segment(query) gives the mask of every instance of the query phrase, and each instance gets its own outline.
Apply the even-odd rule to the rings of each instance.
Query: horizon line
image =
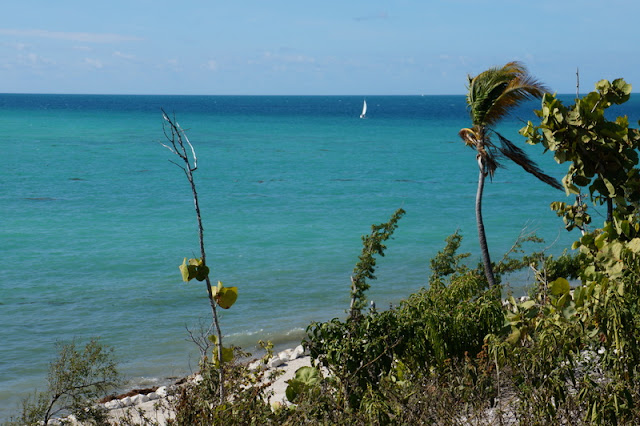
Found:
[[[419,94],[329,94],[196,94],[174,93],[158,93],[154,94],[148,93],[88,93],[42,92],[0,92],[0,95],[42,95],[79,96],[186,96],[216,96],[223,97],[227,96],[232,97],[301,97],[338,97],[342,96],[353,97],[424,97],[429,96],[433,97],[442,96],[466,96],[466,93],[434,94],[421,93]],[[575,93],[562,93],[554,92],[554,94],[562,96],[570,95],[575,96]],[[588,92],[578,94],[581,96],[588,94]],[[638,94],[639,92],[631,92],[631,94]]]

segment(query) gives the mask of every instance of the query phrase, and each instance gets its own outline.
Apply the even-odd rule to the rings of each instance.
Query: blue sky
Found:
[[[0,23],[0,92],[22,93],[191,94],[321,95],[340,94],[368,95],[383,94],[465,94],[467,76],[515,59],[525,63],[533,75],[559,93],[575,93],[576,68],[580,69],[582,91],[591,91],[596,80],[623,77],[640,91],[640,3],[636,0],[581,1],[565,0],[435,0],[263,1],[254,0],[218,1],[112,0],[108,1],[74,0],[16,0],[4,3]]]

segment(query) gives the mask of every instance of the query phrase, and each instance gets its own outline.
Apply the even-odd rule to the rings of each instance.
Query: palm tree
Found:
[[[485,179],[488,174],[492,178],[495,171],[500,165],[499,158],[505,157],[513,161],[525,170],[544,182],[558,189],[563,189],[562,185],[554,178],[543,173],[531,159],[519,148],[496,131],[493,126],[509,113],[511,109],[528,99],[539,98],[548,91],[545,86],[529,75],[525,66],[518,62],[510,62],[502,67],[491,68],[474,77],[469,76],[467,102],[473,127],[460,129],[459,135],[466,145],[476,150],[479,174],[475,208],[479,240],[483,265],[488,284],[491,288],[496,284],[487,244],[482,215],[482,198]],[[500,141],[499,146],[493,144],[489,136],[494,133]]]

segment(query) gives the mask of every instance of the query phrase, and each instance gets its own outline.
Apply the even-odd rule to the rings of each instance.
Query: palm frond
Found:
[[[526,100],[541,96],[549,90],[529,74],[525,66],[518,61],[508,63],[502,67],[492,67],[473,78],[469,77],[469,89],[467,97],[467,101],[470,111],[473,125],[491,126],[502,118],[515,106]]]
[[[540,98],[549,91],[544,85],[536,80],[532,76],[526,75],[519,75],[511,80],[503,92],[495,101],[490,112],[485,118],[487,125],[492,125],[500,119],[505,116],[515,107],[525,101],[536,98]]]
[[[526,153],[520,148],[504,137],[499,133],[494,131],[500,140],[501,145],[498,149],[503,155],[522,167],[524,170],[533,175],[543,182],[559,190],[564,190],[562,184],[556,179],[544,173],[537,165],[534,161],[530,159]]]

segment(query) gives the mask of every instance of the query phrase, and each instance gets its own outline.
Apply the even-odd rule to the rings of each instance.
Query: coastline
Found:
[[[143,416],[157,422],[161,426],[166,425],[168,419],[172,418],[172,414],[164,404],[179,387],[186,383],[200,380],[198,373],[184,378],[171,385],[145,389],[135,389],[102,403],[109,412],[110,420],[121,421],[130,417],[135,421],[139,422],[144,420]],[[283,350],[277,353],[267,361],[265,366],[260,358],[248,364],[249,369],[264,368],[268,371],[273,370],[282,370],[282,374],[268,386],[266,394],[270,394],[269,401],[272,405],[281,404],[285,405],[289,404],[286,397],[287,382],[294,377],[297,370],[302,367],[311,365],[311,358],[300,344],[298,347]]]
[[[203,183],[203,210],[212,216],[205,221],[214,248],[215,272],[226,284],[239,286],[242,298],[222,320],[227,341],[252,351],[258,337],[275,342],[277,349],[289,343],[270,337],[282,334],[279,328],[340,317],[348,307],[349,277],[361,248],[360,238],[373,223],[381,223],[400,205],[407,210],[368,296],[381,307],[426,285],[428,260],[443,246],[445,237],[459,228],[466,233],[461,252],[475,251],[475,219],[469,203],[477,183],[473,155],[456,144],[459,121],[468,119],[463,95],[441,99],[406,97],[371,99],[382,106],[376,116],[364,121],[350,115],[355,105],[359,114],[363,99],[318,97],[311,99],[290,98],[274,100],[211,98],[202,103],[192,98],[166,97],[164,106],[171,105],[189,128],[202,160],[233,166],[221,171],[204,163],[198,174]],[[193,246],[191,198],[185,199],[183,178],[167,160],[167,151],[153,142],[163,138],[158,110],[149,107],[149,99],[122,97],[79,98],[60,95],[42,100],[36,95],[9,99],[4,112],[16,124],[8,127],[9,157],[24,159],[5,171],[6,253],[1,314],[5,335],[0,353],[5,366],[0,383],[0,419],[13,415],[22,399],[43,386],[56,341],[84,341],[96,335],[116,350],[120,369],[134,387],[161,386],[197,371],[197,350],[188,342],[184,327],[209,314],[199,288],[181,283],[176,266]],[[542,187],[527,184],[514,169],[505,171],[487,188],[486,227],[491,230],[491,248],[498,253],[506,250],[529,217],[549,243],[556,238],[554,226],[567,233],[547,205],[559,198]],[[517,130],[521,125],[514,117],[505,126]],[[39,274],[24,274],[36,264]]]

